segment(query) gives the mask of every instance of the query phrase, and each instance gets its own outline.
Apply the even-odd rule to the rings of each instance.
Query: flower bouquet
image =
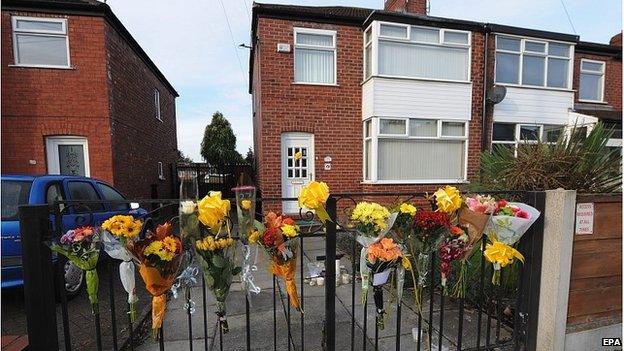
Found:
[[[270,269],[273,274],[285,279],[286,287],[291,305],[297,310],[302,312],[301,309],[294,277],[296,268],[298,243],[296,238],[299,234],[299,228],[292,218],[281,215],[279,216],[273,212],[269,212],[265,217],[264,224],[264,228],[260,228],[262,232],[257,240],[269,255],[271,260]]]
[[[198,203],[198,219],[209,231],[202,239],[196,241],[195,246],[198,254],[198,258],[203,271],[206,284],[214,295],[217,302],[216,311],[221,329],[226,334],[229,330],[226,315],[226,299],[229,293],[233,277],[239,273],[241,269],[236,262],[236,243],[230,235],[230,225],[229,221],[230,201],[221,197],[221,192],[211,192]]]
[[[172,230],[172,225],[169,221],[165,223],[157,226],[155,233],[151,231],[147,231],[145,238],[134,241],[127,241],[127,247],[129,251],[137,259],[139,266],[139,272],[145,284],[148,291],[152,296],[152,327],[154,339],[156,338],[163,321],[167,299],[166,292],[171,288],[179,270],[182,256],[182,245],[180,239],[173,235]]]
[[[448,213],[431,211],[417,211],[414,217],[413,225],[414,229],[408,241],[408,245],[412,254],[418,253],[416,260],[416,269],[418,273],[418,286],[421,288],[426,285],[426,281],[431,253],[433,253],[444,238],[450,227],[450,217]]]
[[[370,275],[370,269],[367,263],[366,259],[368,247],[373,244],[380,241],[388,232],[392,228],[397,217],[397,213],[391,214],[387,208],[376,203],[363,202],[359,202],[354,209],[350,218],[351,224],[358,233],[356,240],[363,246],[360,256],[360,273],[362,280],[362,301],[366,304]]]
[[[536,220],[537,220],[541,213],[536,209],[528,205],[522,203],[510,202],[501,199],[497,201],[497,208],[486,227],[486,231],[489,235],[490,243],[486,247],[484,254],[485,258],[494,265],[494,270],[492,281],[494,285],[500,285],[500,269],[513,262],[515,258],[523,262],[523,256],[513,247]]]
[[[400,242],[404,242],[408,238],[411,233],[412,229],[413,218],[418,209],[415,206],[409,203],[402,203],[396,208],[397,216],[392,227],[392,231],[395,235],[396,239]]]
[[[450,229],[451,236],[446,238],[440,245],[438,252],[440,262],[441,284],[445,293],[447,292],[447,280],[450,275],[451,269],[451,263],[456,260],[460,260],[464,257],[466,252],[471,250],[468,236],[463,228],[459,226],[451,226]],[[458,278],[458,284],[465,284],[465,274],[466,274],[464,265],[462,264],[459,277]],[[455,287],[458,288],[463,287],[463,285],[457,286]]]
[[[105,251],[111,258],[121,260],[119,267],[119,273],[123,288],[127,292],[128,296],[129,314],[131,322],[135,322],[136,318],[136,304],[138,300],[135,289],[135,266],[133,260],[133,256],[127,248],[128,242],[136,239],[141,231],[143,223],[140,219],[135,219],[129,215],[116,215],[104,221],[102,225],[101,241]]]
[[[257,237],[255,232],[256,228],[255,214],[256,206],[256,188],[252,186],[242,186],[231,189],[235,192],[238,226],[238,234],[243,246],[243,263],[241,275],[241,281],[243,289],[249,298],[251,293],[258,294],[262,290],[254,282],[253,272],[257,269],[256,265],[257,251],[257,245],[252,245],[256,242],[249,239],[253,236]]]
[[[372,274],[373,280],[374,299],[377,315],[377,323],[380,329],[384,330],[384,316],[385,312],[383,302],[383,285],[388,281],[391,270],[400,264],[402,256],[401,248],[396,244],[392,238],[382,238],[381,240],[368,246],[365,261]]]
[[[326,221],[331,219],[326,210],[325,207],[326,202],[329,196],[329,188],[325,182],[321,182],[312,181],[301,189],[298,198],[298,204],[300,208],[307,208],[315,211],[320,221],[326,224]]]
[[[99,280],[96,268],[99,256],[100,233],[97,228],[86,226],[67,231],[60,239],[59,242],[51,244],[51,250],[66,257],[72,263],[81,269],[86,272],[86,282],[88,297],[91,304],[93,314],[98,313],[98,290]]]
[[[497,204],[494,198],[488,195],[477,195],[473,197],[466,197],[464,206],[460,209],[458,217],[458,223],[466,229],[466,233],[469,238],[469,242],[471,246],[475,243],[480,240],[486,227],[490,220],[490,217],[497,211]]]

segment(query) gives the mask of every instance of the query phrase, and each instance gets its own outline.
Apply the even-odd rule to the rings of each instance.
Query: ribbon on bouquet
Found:
[[[257,255],[257,246],[252,247],[249,245],[243,245],[244,262],[241,273],[241,282],[244,290],[245,290],[248,297],[251,297],[251,293],[258,294],[261,292],[261,288],[254,283],[254,279],[253,272],[257,271],[256,261]],[[252,258],[252,249],[253,251],[253,261]]]
[[[366,303],[368,292],[371,271],[367,264],[367,259],[366,261],[368,247],[373,244],[379,241],[389,232],[393,225],[397,217],[398,213],[392,213],[387,221],[387,226],[385,230],[380,232],[377,237],[369,237],[361,234],[357,236],[356,240],[363,246],[360,253],[360,273],[362,281],[362,303]]]

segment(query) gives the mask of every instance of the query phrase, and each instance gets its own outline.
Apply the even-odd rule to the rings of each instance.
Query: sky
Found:
[[[252,0],[195,0],[173,1],[133,0],[107,0],[109,5],[125,26],[180,94],[176,101],[177,129],[178,148],[195,161],[201,161],[200,146],[205,126],[210,123],[212,114],[217,111],[222,112],[230,122],[237,137],[237,150],[244,155],[253,143],[253,132],[251,116],[251,96],[248,92],[248,72],[249,50],[237,46],[250,43],[250,29]],[[621,30],[622,3],[618,0],[430,0],[430,15],[435,16],[494,23],[580,35],[583,41],[607,43],[612,36]],[[317,6],[353,6],[382,9],[384,0],[266,0],[265,2]],[[567,18],[564,3],[572,23]]]

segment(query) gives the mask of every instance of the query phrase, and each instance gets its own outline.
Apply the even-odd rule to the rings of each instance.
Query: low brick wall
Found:
[[[568,309],[567,326],[568,332],[576,332],[622,322],[622,303],[622,199],[620,194],[611,194],[607,195],[577,195],[577,203],[594,203],[593,235],[574,235]]]

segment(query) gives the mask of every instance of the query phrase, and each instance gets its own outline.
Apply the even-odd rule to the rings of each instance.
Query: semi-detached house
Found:
[[[441,184],[464,184],[477,178],[480,153],[498,143],[516,149],[523,142],[555,140],[570,125],[577,124],[589,127],[600,118],[618,129],[619,136],[611,142],[614,147],[621,145],[621,32],[608,44],[586,43],[575,35],[430,16],[426,14],[426,1],[389,0],[385,2],[384,11],[351,7],[316,7],[262,4],[254,4],[252,24],[252,51],[250,59],[250,91],[253,101],[254,145],[257,157],[259,186],[264,197],[294,197],[305,183],[314,179],[325,181],[336,192],[380,192],[431,191]],[[284,212],[297,211],[295,202],[284,202]]]

